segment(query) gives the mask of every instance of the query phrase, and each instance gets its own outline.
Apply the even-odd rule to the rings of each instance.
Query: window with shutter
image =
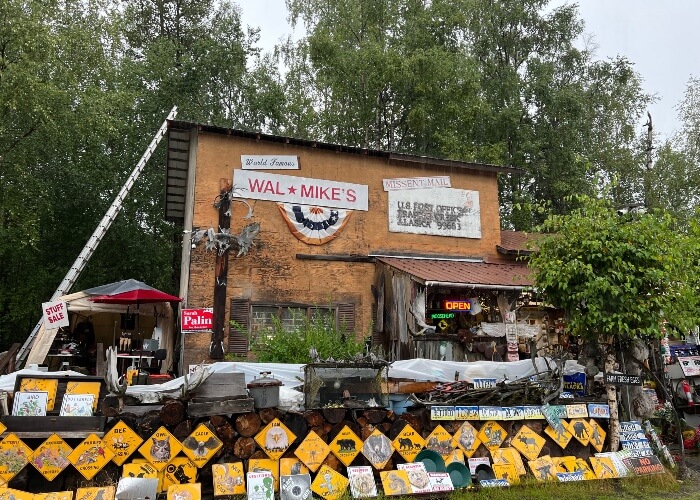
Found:
[[[230,306],[230,318],[233,323],[229,327],[228,350],[229,353],[246,356],[248,352],[248,337],[250,326],[250,301],[243,299],[231,299]]]
[[[382,337],[381,333],[378,328],[377,313],[378,315],[377,306],[376,302],[372,307],[372,324],[371,345],[373,346],[377,345],[381,345],[382,341]]]
[[[346,334],[355,334],[355,309],[354,304],[337,304],[338,326],[345,329]]]

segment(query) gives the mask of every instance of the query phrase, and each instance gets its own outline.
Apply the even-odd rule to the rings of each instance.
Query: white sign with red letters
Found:
[[[241,197],[251,199],[334,208],[339,208],[368,211],[368,186],[364,185],[326,180],[283,175],[257,171],[234,169],[233,180],[234,186],[242,190]]]
[[[69,322],[67,304],[63,301],[57,300],[59,301],[48,302],[42,303],[43,317],[46,329],[55,329],[69,326]]]
[[[207,308],[205,309],[183,309],[181,312],[181,327],[182,331],[211,331],[213,327],[213,308]]]

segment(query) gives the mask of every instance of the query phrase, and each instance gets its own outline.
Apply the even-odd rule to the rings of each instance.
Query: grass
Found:
[[[505,489],[485,489],[475,492],[467,491],[454,494],[449,498],[463,500],[549,500],[553,499],[570,500],[623,500],[642,499],[646,500],[667,499],[683,499],[700,498],[700,493],[695,489],[697,485],[677,481],[674,475],[670,473],[650,476],[627,478],[623,479],[586,481],[571,483],[558,483],[554,482],[546,483],[538,482],[531,478],[523,481],[519,484]]]

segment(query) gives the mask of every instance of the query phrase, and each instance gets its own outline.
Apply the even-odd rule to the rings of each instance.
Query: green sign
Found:
[[[455,318],[455,313],[431,313],[431,315],[430,315],[432,319],[450,319]]]

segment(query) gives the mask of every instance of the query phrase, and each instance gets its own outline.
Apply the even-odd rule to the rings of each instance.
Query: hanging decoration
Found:
[[[343,209],[279,203],[277,205],[284,219],[293,235],[305,243],[312,245],[322,245],[336,238],[344,228],[352,211]]]

